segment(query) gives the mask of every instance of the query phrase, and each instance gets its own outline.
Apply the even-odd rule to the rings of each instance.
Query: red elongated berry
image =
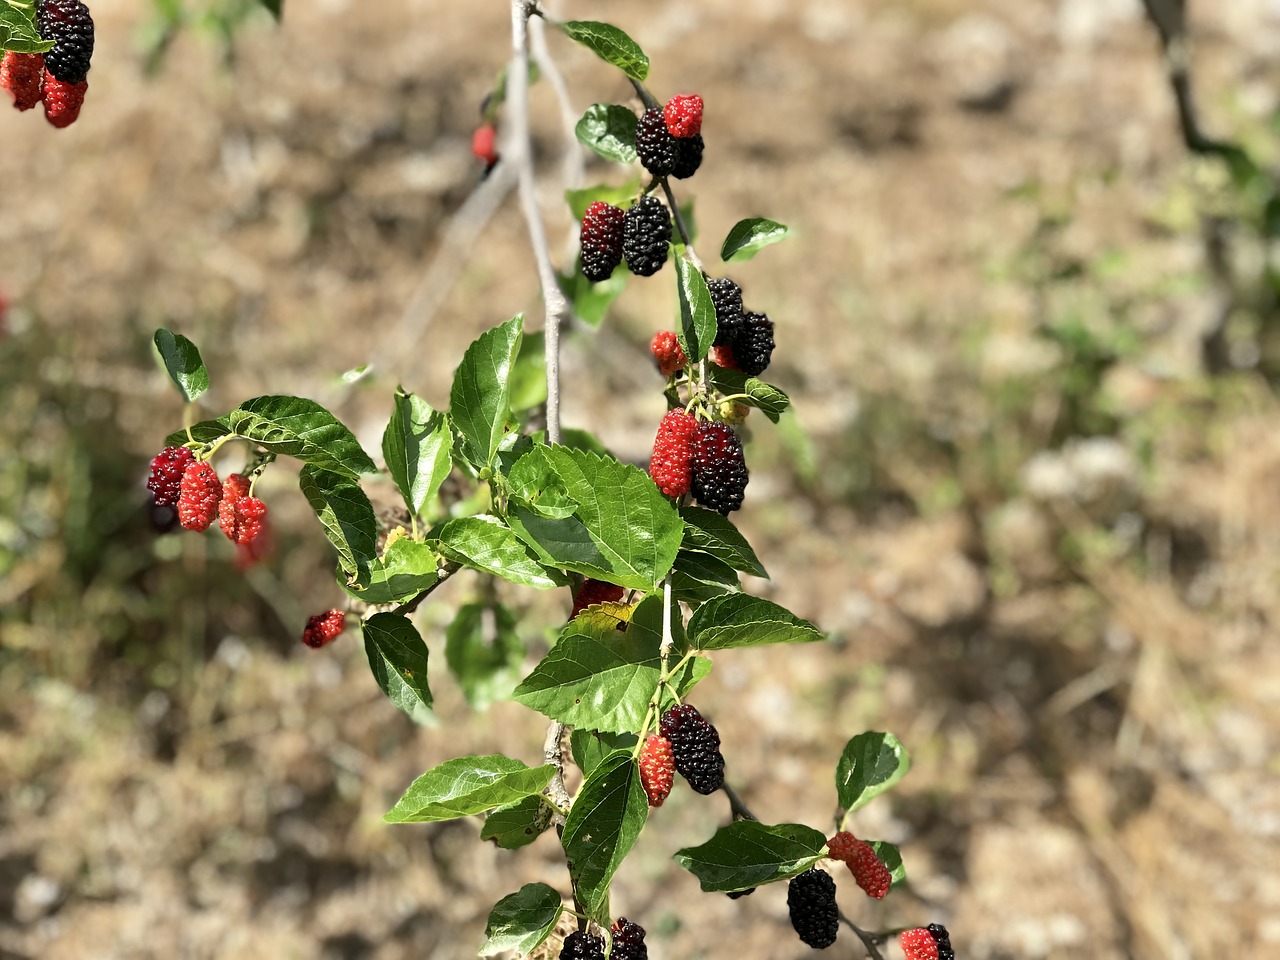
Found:
[[[336,639],[343,631],[345,623],[345,615],[343,611],[338,609],[332,609],[320,614],[314,615],[309,618],[302,634],[302,641],[304,645],[314,649],[321,648]]]
[[[901,933],[899,937],[900,944],[907,960],[939,960],[939,954],[938,945],[932,934],[925,928],[916,928]]]
[[[496,131],[493,125],[486,123],[476,129],[473,134],[471,144],[471,149],[474,156],[485,162],[487,167],[492,167],[499,159],[496,149]]]
[[[645,941],[646,932],[642,926],[622,916],[611,925],[612,947],[609,960],[649,960]]]
[[[710,355],[713,362],[719,366],[731,370],[741,370],[734,356],[732,346],[728,344],[711,347]]]
[[[678,497],[690,491],[693,474],[693,444],[698,434],[698,420],[682,410],[670,410],[659,424],[650,461],[650,474],[659,489],[667,496]]]
[[[646,740],[639,757],[639,767],[641,782],[651,807],[661,807],[673,787],[674,773],[674,761],[671,742],[665,737],[660,735],[651,735]]]
[[[665,376],[671,376],[685,366],[688,362],[677,336],[674,332],[664,330],[655,334],[650,343],[650,349],[658,365],[660,372]]]
[[[14,98],[14,105],[17,110],[24,111],[33,108],[42,98],[41,82],[44,71],[44,57],[40,54],[30,54],[7,51],[0,60],[0,86],[9,91]]]
[[[586,578],[578,589],[574,596],[570,620],[574,619],[583,611],[593,605],[606,602],[619,602],[626,593],[623,587],[602,581]]]
[[[664,107],[663,114],[667,129],[674,138],[686,138],[698,135],[701,131],[704,103],[702,98],[695,94],[680,94],[671,98]]]
[[[54,47],[45,54],[45,66],[48,74],[69,85],[77,85],[84,81],[94,48],[94,24],[88,9],[81,0],[40,0],[36,17],[38,31],[43,39],[54,41]]]
[[[42,93],[46,120],[56,128],[65,128],[75,122],[79,115],[87,89],[87,81],[71,84],[58,79],[46,71],[43,80]]]
[[[207,529],[217,515],[223,488],[214,469],[206,462],[191,462],[185,469],[182,477],[178,502],[178,517],[183,528],[199,532]]]
[[[829,856],[845,863],[861,889],[874,899],[882,899],[890,889],[892,878],[891,873],[870,844],[858,839],[845,830],[834,835],[828,842]]]
[[[623,242],[625,215],[621,209],[600,200],[588,205],[581,223],[581,258],[583,274],[591,282],[598,282],[609,278],[623,258]]]
[[[189,448],[179,447],[165,447],[151,462],[147,486],[153,495],[154,503],[158,506],[169,506],[178,503],[183,475],[186,467],[194,461],[194,456]]]
[[[725,424],[706,422],[701,424],[698,435],[693,444],[693,465],[691,489],[696,499],[701,505],[726,515],[741,506],[749,476],[741,442],[731,427]]]

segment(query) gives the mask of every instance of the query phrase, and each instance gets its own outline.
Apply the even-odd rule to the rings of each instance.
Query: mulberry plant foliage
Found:
[[[301,462],[298,483],[335,555],[334,606],[299,625],[302,643],[313,652],[358,630],[374,680],[395,706],[419,722],[430,716],[442,648],[447,673],[472,703],[483,704],[511,689],[494,679],[525,667],[514,611],[492,589],[454,611],[445,636],[423,640],[412,613],[461,569],[532,590],[566,591],[573,608],[550,648],[508,694],[549,730],[543,756],[460,756],[421,773],[383,818],[391,825],[480,817],[479,837],[510,851],[535,842],[561,844],[566,865],[563,884],[529,883],[493,905],[481,956],[509,951],[566,957],[647,957],[643,919],[611,914],[610,887],[649,820],[676,789],[726,802],[723,825],[701,843],[672,852],[708,894],[738,897],[767,885],[787,905],[800,940],[818,948],[837,938],[837,866],[844,861],[857,884],[840,883],[847,906],[865,894],[879,900],[905,877],[899,852],[889,843],[856,836],[855,811],[897,782],[909,767],[905,749],[889,732],[853,734],[833,767],[835,819],[825,830],[799,823],[760,823],[732,787],[734,748],[693,703],[719,655],[747,647],[822,641],[820,629],[771,601],[745,593],[740,576],[767,577],[766,569],[729,514],[750,507],[748,458],[738,427],[750,414],[776,422],[788,408],[787,394],[760,378],[774,357],[775,327],[740,283],[701,261],[671,181],[693,176],[715,135],[714,105],[683,92],[661,103],[647,90],[648,58],[627,34],[605,23],[566,20],[552,25],[623,72],[635,89],[635,103],[592,105],[576,127],[579,141],[624,169],[617,181],[566,194],[581,229],[581,254],[557,278],[581,321],[598,325],[628,274],[675,287],[671,328],[653,333],[654,391],[667,401],[647,470],[619,460],[584,430],[565,431],[570,442],[550,442],[539,394],[520,387],[540,365],[521,315],[490,328],[469,346],[456,366],[446,410],[401,387],[388,396],[380,466],[330,410],[301,396],[262,395],[170,434],[150,467],[153,511],[168,511],[186,530],[231,539],[242,565],[269,560],[271,505],[255,495],[258,481],[280,456]],[[209,375],[196,345],[179,333],[159,330],[154,345],[189,411],[209,387]],[[788,233],[781,223],[756,217],[736,223],[720,249],[720,264],[741,264]],[[492,137],[502,109],[502,89],[486,100],[481,157],[487,169],[504,161]],[[399,492],[405,523],[380,519],[368,492],[379,486]],[[859,948],[875,958],[890,932],[869,932],[848,919]],[[566,792],[563,769],[571,762],[583,773],[576,795]],[[240,472],[219,471],[224,449],[240,449]],[[786,319],[776,327],[781,355],[786,355]]]

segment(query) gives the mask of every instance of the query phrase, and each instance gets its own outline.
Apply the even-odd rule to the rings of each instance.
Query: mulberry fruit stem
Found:
[[[663,583],[663,618],[662,637],[660,647],[660,653],[663,674],[665,675],[670,652],[674,642],[672,627],[673,590],[672,583],[672,572],[668,571]]]

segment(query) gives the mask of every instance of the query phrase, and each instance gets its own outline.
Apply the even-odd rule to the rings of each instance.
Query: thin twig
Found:
[[[544,224],[538,207],[528,112],[528,21],[535,5],[524,0],[512,0],[512,59],[507,74],[507,113],[509,128],[504,156],[516,169],[521,202],[534,254],[545,307],[545,351],[548,394],[546,409],[547,440],[553,444],[560,442],[559,332],[561,321],[569,316],[568,301],[560,289],[549,252]]]
[[[700,271],[704,271],[704,266],[693,245],[691,234],[686,225],[676,199],[667,178],[663,177],[660,181],[678,231],[691,261]]]

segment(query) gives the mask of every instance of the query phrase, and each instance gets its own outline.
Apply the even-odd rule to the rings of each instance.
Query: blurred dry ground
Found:
[[[732,780],[763,820],[830,824],[834,762],[847,737],[864,729],[892,729],[913,751],[914,769],[897,790],[858,813],[857,832],[901,845],[912,887],[873,905],[841,876],[841,907],[868,929],[944,921],[962,958],[1212,958],[1280,948],[1280,484],[1280,421],[1265,313],[1248,296],[1268,256],[1215,163],[1186,159],[1153,36],[1131,0],[730,0],[642,5],[565,3],[565,15],[616,21],[650,53],[657,96],[695,89],[707,98],[706,164],[680,195],[694,197],[705,256],[740,216],[772,216],[795,235],[732,273],[779,327],[773,379],[793,395],[795,417],[778,428],[750,421],[752,481],[740,519],[774,578],[751,584],[832,633],[821,647],[722,654],[697,702],[721,727]],[[378,819],[417,772],[464,752],[539,755],[539,718],[507,704],[473,715],[442,668],[434,676],[438,725],[415,728],[381,698],[350,635],[317,655],[295,642],[305,615],[337,602],[328,550],[283,467],[267,483],[280,546],[272,561],[241,576],[216,539],[154,535],[143,507],[144,465],[182,413],[150,356],[150,331],[165,324],[201,344],[214,379],[203,411],[217,415],[252,394],[295,392],[327,400],[374,451],[396,381],[443,405],[453,365],[476,334],[522,309],[540,315],[518,208],[508,199],[449,280],[429,324],[408,313],[451,216],[479,179],[467,146],[479,103],[507,55],[506,4],[289,2],[282,28],[251,20],[226,58],[207,33],[184,31],[154,77],[143,73],[147,5],[97,0],[98,50],[81,121],[58,133],[34,116],[0,110],[0,286],[16,300],[0,359],[0,958],[454,958],[474,955],[490,904],[532,879],[565,886],[553,839],[512,854],[476,843],[476,823],[390,829]],[[723,803],[679,792],[651,823],[615,886],[615,910],[645,924],[655,958],[807,957],[788,927],[780,888],[737,901],[701,893],[669,854],[703,839],[728,815]],[[673,324],[669,273],[629,287],[600,331],[577,329],[566,344],[566,416],[628,459],[642,460],[664,401],[643,353],[651,332]],[[1280,11],[1273,0],[1192,1],[1195,78],[1206,127],[1276,164]],[[535,88],[544,205],[556,238],[571,230],[555,179],[563,138],[546,83]],[[629,89],[588,54],[550,38],[576,103],[628,102]],[[533,659],[567,600],[512,594]],[[461,576],[420,614],[434,656],[450,611],[479,588]],[[1203,334],[1224,314],[1232,322],[1228,369],[1205,372]],[[1229,272],[1210,268],[1205,236],[1224,222]],[[347,387],[338,374],[374,358],[375,373]],[[623,178],[593,161],[589,181]]]

